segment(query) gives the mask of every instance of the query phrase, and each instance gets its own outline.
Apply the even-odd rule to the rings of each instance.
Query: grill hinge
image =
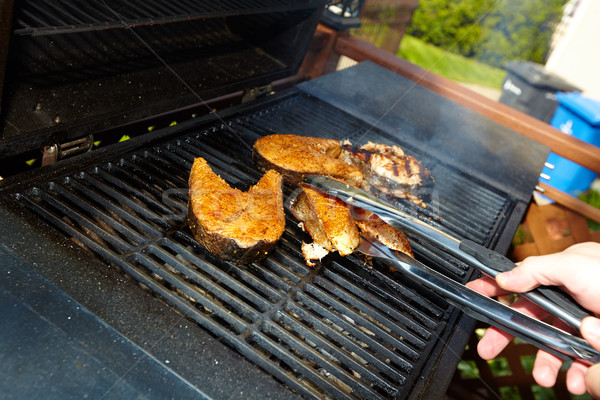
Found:
[[[92,135],[88,135],[88,136],[70,141],[62,144],[56,144],[43,147],[42,166],[43,166],[52,164],[59,160],[89,151],[92,149],[94,140]]]
[[[265,97],[273,92],[272,84],[268,84],[266,85],[248,89],[245,89],[244,94],[242,99],[242,103],[254,100],[258,98]]]

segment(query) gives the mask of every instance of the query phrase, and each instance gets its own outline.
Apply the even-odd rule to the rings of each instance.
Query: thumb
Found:
[[[582,337],[588,341],[593,348],[600,349],[600,319],[593,317],[585,317],[582,321],[580,330]]]
[[[514,292],[524,292],[529,291],[540,285],[562,285],[564,271],[561,269],[562,265],[556,255],[546,255],[542,256],[535,256],[527,258],[512,270],[496,275],[497,284],[504,289]]]
[[[513,292],[527,292],[540,285],[540,283],[536,276],[529,271],[524,271],[522,267],[517,266],[513,270],[501,273],[496,276],[496,281],[501,288]]]

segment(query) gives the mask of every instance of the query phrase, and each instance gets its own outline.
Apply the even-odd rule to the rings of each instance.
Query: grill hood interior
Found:
[[[0,158],[58,143],[183,107],[200,103],[205,99],[241,90],[255,88],[295,74],[303,59],[323,9],[323,0],[288,1],[284,0],[216,1],[199,0],[176,2],[161,0],[139,1],[48,1],[22,0],[15,2],[14,13],[11,7],[12,1],[2,1],[2,17],[8,19],[0,34],[0,70],[7,70],[0,87],[4,86],[0,112]],[[9,17],[13,13],[12,32]]]

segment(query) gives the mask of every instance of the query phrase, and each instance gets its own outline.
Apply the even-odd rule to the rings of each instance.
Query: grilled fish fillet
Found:
[[[361,233],[374,238],[389,248],[393,250],[399,251],[414,258],[414,255],[409,241],[405,234],[400,230],[388,224],[375,214],[369,211],[355,207],[351,210],[351,214],[357,225]]]
[[[359,244],[359,236],[357,227],[345,203],[336,198],[307,187],[303,187],[301,192],[292,204],[291,210],[295,217],[301,221],[304,230],[313,238],[313,244],[304,244],[302,248],[303,255],[308,265],[315,265],[314,261],[319,260],[329,252],[338,251],[340,255],[345,256],[351,254]]]
[[[346,162],[357,167],[363,172],[364,178],[362,186],[367,190],[374,188],[385,194],[400,198],[406,198],[414,203],[425,206],[424,200],[419,197],[424,195],[420,189],[433,186],[434,178],[430,171],[421,165],[420,161],[410,155],[405,154],[401,147],[369,142],[361,147],[344,144],[342,148],[341,158]]]
[[[341,144],[338,140],[301,136],[289,134],[272,134],[258,139],[253,145],[253,159],[258,168],[264,171],[273,169],[281,173],[287,183],[298,184],[304,176],[315,174],[330,176],[356,186],[361,184],[363,177],[362,173],[358,167],[340,160]]]
[[[215,174],[203,158],[195,158],[189,178],[189,188],[188,221],[193,234],[200,244],[213,254],[221,258],[240,264],[252,262],[265,257],[268,251],[273,248],[283,233],[285,226],[281,175],[273,170],[268,171],[259,181],[246,192],[230,187],[223,179]]]

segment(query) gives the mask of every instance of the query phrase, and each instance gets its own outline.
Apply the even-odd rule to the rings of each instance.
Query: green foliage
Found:
[[[480,22],[481,15],[490,8],[494,0],[463,0],[459,1],[437,0],[420,0],[419,7],[414,13],[408,33],[425,41],[448,50],[454,51],[465,56],[471,56],[475,54],[477,41],[481,38],[482,29]]]
[[[543,63],[548,53],[550,41],[556,25],[560,20],[565,0],[523,0],[519,1],[505,0],[499,0],[482,21],[482,36],[475,52],[478,59],[491,65],[499,66],[510,60],[522,60]]]
[[[479,377],[480,373],[475,362],[471,360],[463,360],[458,363],[457,368],[460,372],[463,377],[470,379],[474,379]]]
[[[468,57],[472,57],[494,66],[503,66],[507,60],[522,60],[543,63],[548,51],[550,40],[556,24],[561,19],[563,7],[567,0],[434,0],[420,0],[419,7],[415,12],[407,32],[427,42]]]

